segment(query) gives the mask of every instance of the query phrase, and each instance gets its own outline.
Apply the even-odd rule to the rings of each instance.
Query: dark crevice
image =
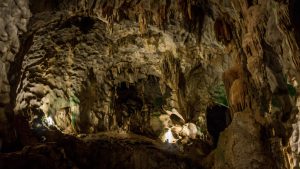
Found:
[[[290,4],[289,5],[289,13],[292,25],[293,26],[295,30],[294,30],[296,38],[296,43],[297,41],[298,46],[300,46],[300,17],[299,13],[300,9],[300,1],[298,0],[291,0]]]
[[[67,20],[61,25],[60,29],[67,28],[71,28],[72,26],[73,25],[79,28],[81,32],[85,34],[89,33],[90,30],[93,29],[94,23],[95,25],[95,20],[94,20],[90,17],[85,17],[75,16],[73,17],[72,17]]]
[[[33,36],[32,34],[20,36],[20,41],[21,43],[19,51],[16,55],[14,61],[15,62],[12,62],[7,76],[11,87],[10,94],[10,103],[7,107],[6,112],[5,112],[10,125],[11,124],[14,126],[9,126],[11,129],[11,133],[17,134],[16,135],[16,137],[14,141],[10,140],[12,142],[8,143],[4,142],[3,145],[4,149],[1,151],[7,152],[14,151],[18,150],[22,148],[22,145],[19,136],[20,132],[19,129],[29,130],[29,128],[26,128],[26,125],[22,125],[20,124],[27,123],[27,121],[24,117],[16,116],[13,110],[16,103],[15,102],[17,94],[17,84],[21,84],[22,86],[21,79],[21,74],[22,64],[25,56],[29,50],[33,43]],[[16,129],[16,133],[12,131]]]
[[[206,111],[207,129],[210,135],[212,136],[213,140],[214,146],[216,146],[219,138],[220,133],[228,126],[229,122],[229,109],[226,107],[221,105],[215,104],[208,106]]]
[[[87,34],[93,27],[95,23],[95,22],[92,18],[88,17],[82,17],[80,21],[77,25],[84,34]]]
[[[125,82],[121,82],[121,83],[117,89],[117,96],[115,104],[116,105],[115,110],[116,115],[117,119],[116,118],[119,127],[121,127],[125,126],[129,119],[132,115],[136,113],[136,111],[140,112],[142,108],[143,103],[141,98],[138,95],[138,91],[135,85],[129,84]]]
[[[22,78],[21,79],[22,72],[21,74],[22,65],[25,55],[26,55],[33,43],[33,36],[35,36],[31,34],[29,35],[24,35],[24,36],[20,38],[20,40],[22,43],[21,48],[20,48],[18,53],[16,54],[14,62],[12,62],[8,73],[9,81],[11,88],[10,97],[12,102],[11,103],[11,108],[8,110],[12,111],[15,104],[15,102],[14,102],[17,95],[17,84],[21,84]]]
[[[255,0],[247,0],[248,7],[250,7],[254,5],[253,2]]]
[[[52,1],[46,0],[30,0],[29,3],[30,11],[34,14],[41,12],[49,11],[53,11],[59,8],[60,0],[50,0]]]
[[[191,32],[195,33],[197,35],[198,41],[201,41],[201,37],[204,20],[205,14],[205,12],[202,6],[192,5],[191,8],[191,13],[190,17],[189,14],[186,14],[187,18],[186,20],[185,27]],[[186,11],[187,13],[187,10]]]
[[[163,106],[167,104],[166,100],[171,96],[171,89],[167,87],[163,94],[160,88],[159,78],[149,74],[147,78],[138,80],[136,83],[123,82],[119,83],[116,87],[116,94],[114,99],[114,109],[116,116],[116,120],[118,127],[137,134],[144,135],[150,137],[156,137],[155,133],[151,130],[150,123],[150,119],[151,113],[156,112],[161,112]]]
[[[214,29],[217,40],[221,42],[226,45],[227,44],[231,41],[232,37],[232,30],[230,24],[223,19],[222,18],[218,18],[218,20],[217,18],[214,25]]]

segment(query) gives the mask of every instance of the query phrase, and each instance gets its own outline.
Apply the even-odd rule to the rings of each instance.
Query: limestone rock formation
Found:
[[[2,0],[0,4],[0,153],[0,168],[41,167],[40,163],[32,165],[32,160],[41,162],[60,160],[61,163],[52,163],[50,168],[99,168],[97,161],[104,153],[107,157],[100,160],[105,168],[203,168],[224,169],[259,168],[298,169],[300,164],[299,97],[300,18],[298,14],[300,3],[296,0],[103,0]],[[64,144],[69,139],[70,145]],[[88,162],[83,156],[92,160]],[[98,153],[93,154],[95,148]],[[153,153],[159,154],[156,158]]]
[[[27,24],[31,15],[28,5],[27,1],[18,0],[16,1],[5,0],[0,2],[0,64],[0,125],[0,139],[2,144],[9,142],[14,142],[16,135],[10,130],[13,130],[13,126],[11,125],[11,121],[13,117],[12,112],[9,111],[10,107],[11,107],[10,102],[12,102],[10,95],[11,87],[8,76],[14,76],[8,71],[14,66],[10,64],[14,61],[14,60],[20,48],[21,44],[19,40],[19,35],[27,31]],[[0,143],[0,148],[2,147]]]

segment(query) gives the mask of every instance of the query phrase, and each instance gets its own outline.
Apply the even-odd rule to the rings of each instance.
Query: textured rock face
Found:
[[[47,12],[34,14],[28,27],[29,31],[24,38],[24,52],[18,56],[24,60],[19,66],[18,80],[14,81],[16,93],[15,113],[24,115],[29,119],[31,128],[43,127],[43,123],[53,123],[64,133],[89,133],[108,130],[120,130],[131,131],[151,136],[156,134],[150,126],[151,115],[156,112],[161,113],[165,110],[177,109],[186,121],[197,123],[206,134],[205,122],[199,122],[198,117],[204,118],[206,106],[212,99],[210,92],[216,86],[221,84],[221,74],[229,63],[225,56],[221,59],[216,59],[222,50],[201,49],[198,43],[205,45],[221,45],[205,37],[199,41],[199,37],[180,26],[182,21],[185,25],[185,20],[167,25],[165,30],[150,25],[145,27],[140,23],[122,18],[118,22],[112,23],[108,18],[102,18],[104,8],[113,4],[100,4],[99,11],[95,9],[94,17],[79,14],[82,9],[74,10],[73,8],[60,10],[54,13]],[[201,22],[206,22],[207,36],[214,36],[212,31],[213,23],[210,17]],[[172,2],[170,9],[178,8],[178,4]],[[136,12],[134,8],[128,8],[128,12]],[[200,29],[199,25],[192,25],[193,29]],[[179,16],[172,16],[169,23]],[[130,2],[131,6],[138,2]],[[71,12],[79,12],[76,16]],[[70,6],[77,5],[70,2]],[[213,61],[217,65],[214,69]]]
[[[180,46],[168,33],[155,29],[149,28],[147,34],[140,34],[137,25],[129,21],[114,25],[113,35],[106,31],[106,26],[103,22],[85,17],[72,17],[62,23],[55,23],[35,32],[30,39],[32,44],[24,57],[20,79],[17,89],[15,112],[29,115],[32,121],[41,120],[40,112],[43,116],[52,118],[61,130],[86,133],[107,130],[115,128],[127,128],[125,123],[134,121],[133,125],[141,126],[128,126],[140,132],[148,128],[150,112],[160,111],[162,105],[167,109],[174,108],[178,109],[187,120],[192,120],[194,114],[199,113],[201,106],[187,105],[191,101],[197,103],[201,100],[190,100],[184,97],[190,92],[200,88],[202,86],[185,84],[189,77],[192,83],[197,75],[189,75],[190,70],[196,66],[186,61],[180,61],[180,58],[187,58],[192,55],[184,49],[193,47],[186,45]],[[58,123],[60,116],[67,117],[69,123]],[[193,41],[193,36],[183,32],[189,36]],[[197,68],[192,71],[198,71],[203,68]],[[195,107],[199,110],[187,110]],[[84,31],[80,26],[85,26]]]
[[[27,23],[31,15],[28,5],[27,1],[19,0],[14,1],[10,0],[5,0],[0,2],[0,49],[0,125],[0,150],[1,148],[2,142],[13,142],[13,140],[17,138],[13,131],[12,133],[13,128],[11,122],[13,115],[9,111],[10,105],[10,91],[11,87],[8,78],[9,71],[12,65],[10,64],[14,61],[15,55],[19,52],[20,44],[18,36],[23,33],[27,31]]]
[[[263,144],[257,141],[261,138],[260,130],[261,130],[259,126],[249,112],[237,112],[233,119],[232,124],[221,134],[219,143],[217,148],[214,153],[215,157],[215,162],[212,168],[249,168],[253,169],[257,168],[274,168],[275,166],[274,162],[271,159]],[[249,154],[249,156],[245,156],[245,154]]]
[[[0,146],[7,147],[17,136],[22,145],[52,139],[45,133],[55,131],[74,135],[96,133],[106,131],[131,132],[154,138],[164,137],[168,142],[167,133],[179,144],[197,140],[210,144],[207,138],[213,137],[215,149],[209,153],[203,149],[196,156],[204,168],[299,168],[299,114],[298,108],[299,54],[299,17],[296,12],[300,9],[299,2],[295,0],[284,1],[278,0],[233,0],[229,1],[217,0],[198,1],[194,0],[166,1],[145,0],[139,1],[132,0],[44,1],[31,0],[28,4],[24,1],[4,1],[0,7],[2,23],[0,45],[1,52],[0,71]],[[170,110],[179,111],[175,115]],[[223,107],[213,108],[215,104]]]
[[[299,156],[299,135],[300,129],[299,118],[299,114],[297,118],[298,121],[292,125],[293,127],[293,131],[292,135],[290,139],[290,143],[291,151],[292,152],[289,159],[292,167],[297,168],[299,168],[300,166],[298,158],[299,159],[300,159]]]

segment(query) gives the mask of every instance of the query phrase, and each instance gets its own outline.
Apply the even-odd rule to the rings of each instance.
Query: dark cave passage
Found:
[[[164,93],[160,90],[159,78],[148,74],[148,78],[138,80],[138,82],[134,83],[122,82],[118,85],[115,91],[116,93],[114,107],[115,112],[116,116],[116,120],[118,127],[126,131],[129,131],[138,134],[145,135],[151,137],[155,135],[151,130],[150,123],[150,117],[152,112],[160,112],[163,105],[167,104],[166,99],[170,97],[171,88],[166,87]]]
[[[115,110],[117,119],[117,123],[119,127],[125,127],[125,130],[130,130],[127,128],[130,122],[130,117],[137,112],[140,112],[142,107],[143,103],[142,99],[138,96],[138,91],[135,85],[126,83],[127,82],[121,82],[119,86],[117,87],[116,92],[117,95],[115,103]]]
[[[300,1],[298,0],[291,0],[290,4],[289,5],[289,13],[292,25],[294,27],[295,31],[294,30],[296,41],[298,44],[299,46],[300,44],[300,17],[299,13],[300,7]]]
[[[219,138],[220,132],[221,132],[228,126],[229,120],[229,109],[226,107],[221,105],[215,104],[214,104],[207,107],[206,114],[207,128],[209,133],[213,138],[213,142],[215,147],[216,146]]]

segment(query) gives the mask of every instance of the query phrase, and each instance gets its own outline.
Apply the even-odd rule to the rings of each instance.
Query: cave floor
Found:
[[[21,151],[6,153],[0,153],[0,168],[6,169],[25,168],[91,168],[112,169],[129,168],[133,169],[148,168],[170,168],[174,169],[179,168],[201,168],[198,159],[193,151],[185,151],[179,146],[174,144],[164,143],[158,140],[154,140],[146,137],[134,134],[111,132],[101,132],[103,133],[73,136],[65,135],[58,140],[46,142],[24,147]]]

